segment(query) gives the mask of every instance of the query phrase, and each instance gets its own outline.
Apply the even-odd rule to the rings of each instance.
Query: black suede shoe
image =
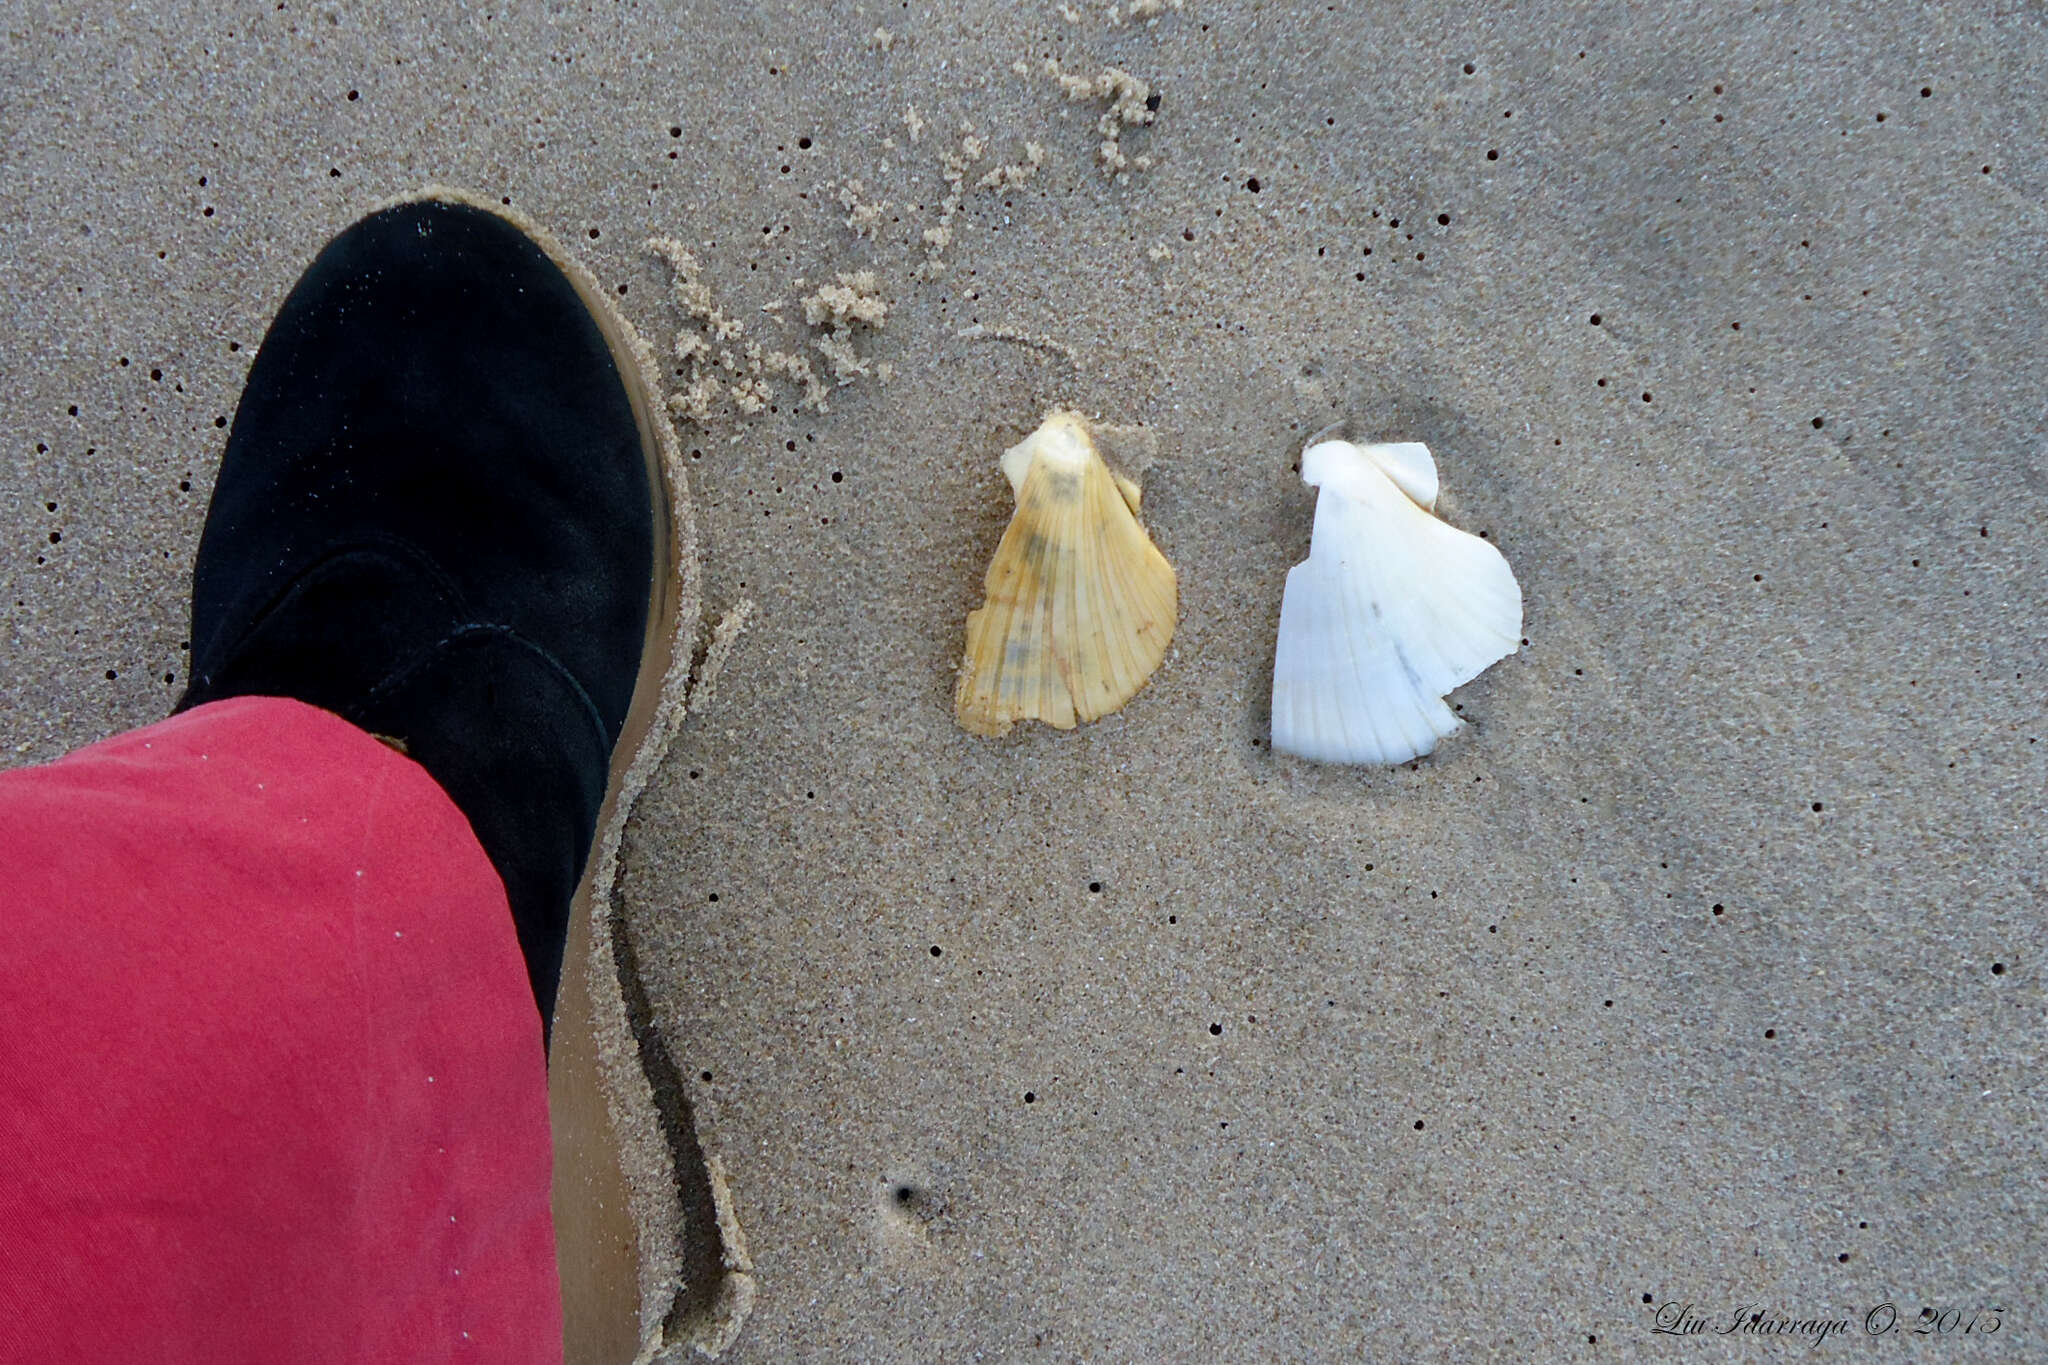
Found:
[[[615,315],[535,236],[492,210],[446,197],[389,206],[347,229],[324,249],[292,291],[261,346],[233,423],[194,570],[191,683],[177,710],[236,695],[288,696],[328,710],[399,746],[429,771],[463,812],[504,882],[544,1028],[552,1022],[572,905],[592,855],[593,835],[616,801],[621,767],[653,721],[673,623],[676,575],[659,448],[639,368]]]

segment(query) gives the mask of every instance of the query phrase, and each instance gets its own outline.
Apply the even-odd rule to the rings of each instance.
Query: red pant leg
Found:
[[[561,1361],[561,1317],[549,1203],[550,1150],[541,1030],[500,880],[458,810],[421,767],[333,715],[292,701],[247,698],[212,704],[33,769],[0,773],[0,1361],[302,1362]]]

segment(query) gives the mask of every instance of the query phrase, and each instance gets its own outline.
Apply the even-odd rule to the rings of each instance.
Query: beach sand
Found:
[[[0,738],[22,764],[161,717],[184,685],[188,576],[224,431],[265,324],[320,244],[379,200],[434,180],[504,197],[575,247],[646,335],[700,334],[646,239],[677,238],[745,340],[811,361],[829,412],[737,351],[683,437],[703,552],[705,621],[753,605],[628,829],[622,884],[628,946],[705,1151],[722,1161],[760,1291],[729,1360],[1666,1359],[1658,1316],[1691,1304],[1715,1360],[1805,1349],[1719,1331],[1739,1309],[1863,1326],[1872,1308],[2003,1310],[2000,1331],[1928,1344],[1949,1359],[2048,1354],[2043,1139],[2044,464],[2048,30],[2035,15],[1922,5],[1268,5],[1190,0],[1147,21],[1097,5],[913,5],[354,7],[29,6],[0,38],[0,330],[4,351]],[[1362,436],[1430,444],[1449,520],[1500,545],[1525,590],[1527,646],[1454,696],[1472,727],[1411,768],[1321,769],[1268,752],[1266,701],[1283,576],[1306,552],[1313,498],[1290,468],[1306,436],[1343,418]],[[1080,730],[975,739],[952,722],[953,667],[1012,498],[995,460],[1055,405],[1151,433],[1142,520],[1178,571],[1182,620],[1166,662],[1124,711]],[[864,270],[887,309],[869,320],[803,299]]]

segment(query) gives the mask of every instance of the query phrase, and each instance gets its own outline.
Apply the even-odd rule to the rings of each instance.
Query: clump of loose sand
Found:
[[[841,273],[835,283],[822,286],[802,300],[807,325],[843,329],[859,325],[878,329],[885,323],[889,308],[888,302],[881,296],[878,278],[874,271],[860,271],[849,274]]]
[[[1170,11],[1180,11],[1184,6],[1184,0],[1129,0],[1123,4],[1111,4],[1106,13],[1111,26],[1120,27],[1128,23],[1141,22],[1149,26],[1154,25]]]
[[[839,274],[835,283],[824,285],[802,299],[806,324],[825,332],[811,343],[830,365],[836,382],[842,386],[870,373],[886,382],[890,373],[886,362],[874,363],[855,350],[855,336],[883,328],[890,306],[881,293],[878,277],[870,270]]]
[[[679,418],[707,426],[728,406],[737,415],[750,416],[766,410],[775,400],[778,385],[795,389],[797,406],[821,413],[829,410],[826,395],[830,387],[803,350],[777,349],[747,338],[742,321],[719,306],[694,254],[675,238],[655,238],[645,245],[669,265],[673,277],[672,292],[686,316],[670,347],[682,370],[682,386],[668,397],[667,406]],[[887,381],[891,367],[861,354],[855,347],[855,335],[881,330],[890,306],[873,270],[840,275],[801,300],[806,326],[823,332],[810,343],[829,365],[832,379],[841,386],[868,375]]]
[[[916,272],[921,280],[935,279],[943,271],[942,256],[954,239],[953,221],[960,211],[966,196],[965,181],[974,166],[987,152],[986,140],[974,132],[972,125],[964,125],[959,148],[941,154],[941,170],[949,191],[939,204],[937,224],[923,231],[927,257]]]
[[[874,335],[882,331],[891,306],[876,268],[843,271],[799,299],[808,336],[794,337],[795,317],[774,324],[785,332],[781,348],[750,338],[738,317],[720,307],[696,257],[675,238],[656,238],[647,247],[669,264],[684,321],[672,344],[680,382],[666,402],[675,416],[701,425],[758,414],[775,405],[782,390],[795,390],[794,408],[825,413],[828,392],[870,376],[887,383],[892,367],[872,354]],[[910,214],[907,187],[885,198],[851,175],[835,186],[844,226],[855,239],[906,254],[890,262],[921,284],[945,276],[970,197],[983,191],[1003,195],[1030,184],[1048,164],[1047,146],[1039,140],[1019,139],[1020,151],[1005,161],[991,154],[991,138],[964,121],[954,142],[936,156],[945,190],[920,224]],[[1070,71],[1049,56],[1036,65],[1020,58],[1012,68],[1021,76],[1044,75],[1073,103],[1097,105],[1095,161],[1106,178],[1119,185],[1154,165],[1152,155],[1126,151],[1125,134],[1154,124],[1161,100],[1146,81],[1120,66],[1105,64]],[[1085,15],[1076,0],[1058,8],[1068,24],[1104,16],[1112,27],[1154,22],[1183,8],[1184,0],[1118,0]],[[1072,347],[1049,335],[1009,326],[978,324],[956,334],[959,339],[1010,342],[1077,365]],[[919,144],[935,122],[914,106],[905,106],[899,120],[911,146]],[[897,36],[881,27],[867,36],[870,47],[887,53]],[[1156,267],[1173,260],[1172,248],[1156,244],[1144,255]],[[910,221],[899,239],[889,225]],[[779,318],[780,300],[761,309]],[[795,278],[790,294],[802,292],[807,282]],[[895,150],[894,137],[884,139],[884,149]]]
[[[1130,156],[1122,148],[1122,136],[1127,129],[1153,124],[1160,101],[1145,81],[1120,68],[1109,65],[1093,76],[1082,76],[1065,71],[1057,59],[1048,57],[1043,61],[1041,70],[1059,86],[1070,101],[1078,103],[1099,102],[1105,106],[1096,126],[1100,138],[1096,160],[1106,175],[1120,184],[1128,180],[1130,172],[1148,170],[1154,163],[1149,155]]]
[[[1024,143],[1024,157],[1020,161],[998,166],[988,172],[976,184],[976,189],[1002,190],[1027,183],[1044,163],[1047,156],[1042,145],[1034,141]]]
[[[847,180],[841,184],[838,195],[839,202],[848,212],[844,224],[856,237],[873,238],[889,215],[889,206],[886,202],[869,200],[865,183],[858,178]]]

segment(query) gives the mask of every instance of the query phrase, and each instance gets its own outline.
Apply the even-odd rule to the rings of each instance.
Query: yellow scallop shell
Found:
[[[985,576],[985,603],[967,617],[966,646],[955,695],[956,719],[969,733],[1000,737],[1018,720],[1036,719],[1063,730],[1117,711],[1143,686],[1162,659],[1174,632],[1177,613],[1176,573],[1137,521],[1138,489],[1105,465],[1086,422],[1077,412],[1053,411],[1034,434],[1005,453],[1001,464],[1016,494],[1016,509]]]

